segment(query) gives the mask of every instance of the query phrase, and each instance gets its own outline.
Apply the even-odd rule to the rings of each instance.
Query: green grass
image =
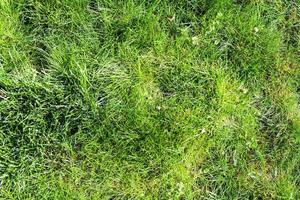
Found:
[[[180,199],[300,199],[300,0],[188,0],[184,1],[170,0],[123,0],[0,0],[0,199]]]

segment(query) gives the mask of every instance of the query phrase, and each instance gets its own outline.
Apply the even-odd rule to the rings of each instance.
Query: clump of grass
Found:
[[[299,60],[300,6],[298,1],[217,1],[149,1],[51,0],[47,1],[35,0],[2,0],[0,6],[0,197],[6,199],[299,199],[300,179],[300,114],[299,101],[300,75]]]

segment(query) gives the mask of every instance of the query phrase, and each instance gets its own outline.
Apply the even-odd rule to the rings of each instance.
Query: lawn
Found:
[[[229,199],[300,199],[300,0],[74,0],[0,0],[0,199],[40,200],[47,199],[69,200],[100,199],[163,199],[187,200],[194,199],[216,200]]]

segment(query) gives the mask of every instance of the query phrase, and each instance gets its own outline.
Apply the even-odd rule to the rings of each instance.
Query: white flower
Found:
[[[192,36],[192,44],[194,45],[198,45],[200,41],[199,42],[199,37],[198,36],[194,36],[193,38]]]

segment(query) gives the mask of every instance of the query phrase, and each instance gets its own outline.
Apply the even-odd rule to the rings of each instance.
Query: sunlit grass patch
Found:
[[[1,0],[0,5],[0,197],[4,199],[300,199],[300,158],[299,57],[300,25],[299,2],[282,0],[271,1],[259,0],[170,1],[162,0],[149,1],[133,0],[122,1],[108,0]]]

